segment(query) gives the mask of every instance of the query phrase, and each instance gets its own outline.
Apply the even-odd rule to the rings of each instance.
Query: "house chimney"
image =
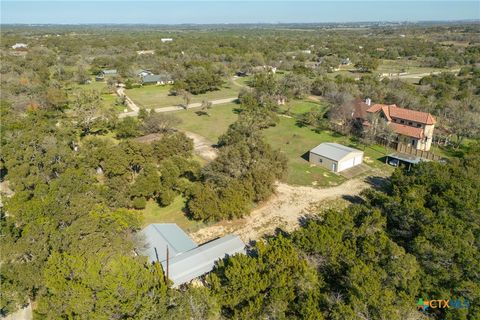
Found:
[[[371,106],[371,99],[370,98],[366,98],[365,103],[369,106]]]

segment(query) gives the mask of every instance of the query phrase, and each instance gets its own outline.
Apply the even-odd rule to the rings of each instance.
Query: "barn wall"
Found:
[[[338,169],[338,164],[337,162],[332,160],[318,155],[311,152],[309,154],[309,162],[316,165],[321,166],[331,171],[332,171],[332,165],[334,162],[337,166]]]

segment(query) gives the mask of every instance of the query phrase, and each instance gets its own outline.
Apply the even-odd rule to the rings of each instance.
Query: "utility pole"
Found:
[[[169,249],[167,244],[166,249],[166,280],[168,283],[169,275]]]

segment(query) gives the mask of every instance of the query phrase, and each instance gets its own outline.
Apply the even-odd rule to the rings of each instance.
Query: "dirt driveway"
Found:
[[[218,150],[213,147],[214,143],[206,138],[202,136],[192,132],[187,131],[183,131],[187,137],[193,140],[194,148],[194,152],[199,156],[207,161],[211,161],[215,159],[217,156],[217,151]]]
[[[285,231],[291,231],[299,227],[301,218],[308,214],[310,210],[314,205],[331,200],[344,198],[349,199],[359,195],[363,190],[372,186],[370,179],[363,177],[359,177],[348,181],[338,186],[323,189],[310,187],[297,186],[293,186],[283,183],[277,183],[277,193],[246,217],[241,219],[220,222],[208,227],[201,229],[189,235],[198,243],[203,243],[229,233],[234,233],[240,236],[245,243],[247,243],[252,240],[257,240],[267,234],[272,234],[276,228],[280,228]],[[382,175],[382,172],[374,172],[378,175]]]

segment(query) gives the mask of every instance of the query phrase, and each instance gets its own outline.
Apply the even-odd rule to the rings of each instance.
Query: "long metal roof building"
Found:
[[[166,249],[168,245],[169,256],[168,267],[168,278],[173,281],[173,287],[177,287],[209,272],[213,269],[216,261],[237,253],[245,253],[245,245],[239,237],[231,234],[214,240],[199,246],[189,238],[187,234],[175,224],[151,224],[140,232],[145,241],[146,247],[139,250],[141,255],[148,256],[150,262],[154,263],[157,262],[157,257],[166,273],[167,267]]]
[[[169,278],[174,282],[173,286],[177,287],[182,284],[186,283],[211,271],[214,267],[216,261],[237,253],[245,253],[245,245],[241,239],[235,235],[227,235],[223,237],[212,241],[182,254],[178,255],[170,260],[169,269]],[[162,265],[165,271],[166,269],[166,261],[162,261]]]
[[[168,245],[170,259],[184,252],[188,251],[197,247],[197,245],[183,230],[173,223],[165,223],[163,224],[151,224],[142,230],[141,234],[144,238],[146,246],[140,250],[142,255],[148,256],[150,262],[157,262],[157,254],[158,256],[158,261],[162,262],[166,260],[166,249]]]

